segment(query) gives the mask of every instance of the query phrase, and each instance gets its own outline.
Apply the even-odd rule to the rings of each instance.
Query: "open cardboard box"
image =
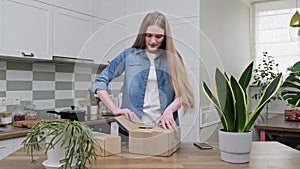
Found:
[[[114,118],[129,131],[129,153],[140,154],[144,155],[167,156],[171,155],[180,148],[181,142],[181,131],[179,126],[176,132],[175,130],[164,129],[158,126],[154,126],[144,125],[141,121],[136,115],[132,121],[128,120],[125,116],[119,116]]]
[[[115,136],[113,135],[96,132],[93,132],[93,135],[96,141],[98,146],[96,151],[96,155],[106,157],[104,156],[109,156],[121,153],[121,140],[120,136]]]

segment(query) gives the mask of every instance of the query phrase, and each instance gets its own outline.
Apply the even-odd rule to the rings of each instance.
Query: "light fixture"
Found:
[[[291,41],[292,41],[296,42],[294,41],[300,42],[300,15],[298,11],[298,0],[296,0],[296,10],[295,14],[292,17],[290,21],[290,27],[289,32]]]
[[[296,11],[294,15],[292,17],[290,21],[290,27],[300,27],[300,15],[298,11],[297,4],[297,0],[296,1]]]

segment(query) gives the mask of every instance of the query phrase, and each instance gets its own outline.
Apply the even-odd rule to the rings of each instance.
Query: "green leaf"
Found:
[[[223,113],[220,108],[219,103],[215,96],[213,95],[211,91],[208,87],[204,81],[203,84],[203,90],[206,95],[208,98],[213,104],[217,111],[220,118],[222,124],[224,128],[224,130],[228,130],[228,125],[226,120],[224,116],[223,117]]]
[[[300,70],[300,61],[299,61],[293,65],[291,69],[292,72],[299,72]],[[298,73],[298,75],[299,75],[299,74]]]
[[[259,114],[263,108],[276,93],[278,90],[281,84],[282,80],[282,74],[280,73],[266,88],[263,92],[263,94],[254,110],[253,111],[250,115],[249,120],[244,131],[249,131],[252,126],[257,118]]]
[[[234,95],[235,101],[235,105],[236,123],[236,128],[237,132],[243,132],[248,116],[248,111],[247,96],[242,87],[232,75],[231,80],[231,85]]]
[[[297,106],[295,107],[300,107],[300,92],[298,91],[291,90],[285,89],[281,92],[281,93],[283,97],[284,100],[287,100],[288,103]]]
[[[231,89],[230,84],[228,80],[224,74],[218,69],[216,69],[215,76],[215,82],[218,101],[219,101],[220,109],[223,113],[224,118],[227,123],[228,130],[226,131],[234,131],[235,127],[235,115],[234,110],[235,112],[234,105],[234,101],[233,94]]]
[[[299,89],[300,91],[299,87],[300,89],[299,85],[300,87],[300,79],[294,75],[289,75],[291,76],[288,76],[282,85],[282,87],[294,87]]]
[[[290,71],[289,76],[287,77],[282,85],[283,89],[281,93],[282,96],[284,100],[286,100],[288,103],[293,105],[297,107],[300,107],[300,68],[300,60],[291,67],[288,67],[287,70]]]
[[[253,69],[253,64],[254,64],[252,61],[242,73],[239,79],[239,83],[244,90],[249,86],[251,80]]]

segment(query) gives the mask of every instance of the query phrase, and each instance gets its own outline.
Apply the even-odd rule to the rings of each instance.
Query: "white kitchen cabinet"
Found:
[[[87,44],[91,34],[93,22],[91,16],[68,10],[59,8],[54,8],[53,15],[54,13],[53,20],[53,56],[61,56],[77,58],[90,58],[90,48]]]
[[[184,0],[186,1],[178,0],[163,0],[165,1],[158,0],[154,0],[148,1],[150,0],[146,0],[142,1],[144,4],[145,11],[161,11],[170,17],[172,16],[173,17],[177,18],[186,17],[197,16],[199,15],[200,7],[200,1],[198,0]],[[142,6],[142,5],[143,4],[139,5]]]
[[[23,147],[22,145],[22,141],[23,141],[25,137],[21,137],[19,138],[9,139],[5,140],[1,140],[0,143],[0,160],[4,158],[12,153],[16,151],[22,147]]]
[[[99,1],[97,0],[34,0],[36,1],[45,3],[56,7],[65,9],[73,11],[82,13],[91,15],[92,13],[92,9],[94,5],[93,6],[94,1]]]
[[[109,0],[111,1],[105,0],[94,0],[94,4],[92,9],[93,11],[93,16],[111,21],[117,22],[121,22],[124,20],[122,19],[125,15],[125,6],[126,0]]]
[[[152,1],[146,0],[126,0],[126,15],[130,16],[131,15],[137,15],[141,14],[145,15],[148,11],[160,11],[164,13],[169,18],[183,18],[181,17],[187,18],[195,16],[198,16],[200,12],[200,1],[198,0],[184,0],[186,1],[180,0],[150,0]]]
[[[41,59],[51,59],[52,53],[52,7],[41,3],[36,2],[32,0],[0,0],[0,55],[7,56],[23,57],[27,57]]]
[[[93,33],[90,39],[91,47],[91,56],[95,63],[100,63],[107,64],[108,61],[110,61],[125,49],[125,41],[128,37],[123,35],[125,35],[125,25],[123,24],[113,22],[109,22],[104,20],[99,19],[95,19],[93,22]]]
[[[10,140],[3,140],[1,141],[0,142],[0,160],[4,158],[13,152],[13,146],[12,142],[14,141]]]
[[[14,138],[13,141],[13,151],[15,151],[21,148],[22,147],[23,147],[22,143],[25,138],[26,137],[21,137],[19,138]]]

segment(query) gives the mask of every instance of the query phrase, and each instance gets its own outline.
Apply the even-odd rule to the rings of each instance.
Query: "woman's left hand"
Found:
[[[160,125],[165,129],[170,129],[174,130],[173,129],[177,131],[177,127],[176,123],[173,118],[173,112],[169,111],[171,112],[165,111],[162,115],[155,123],[156,125]]]

